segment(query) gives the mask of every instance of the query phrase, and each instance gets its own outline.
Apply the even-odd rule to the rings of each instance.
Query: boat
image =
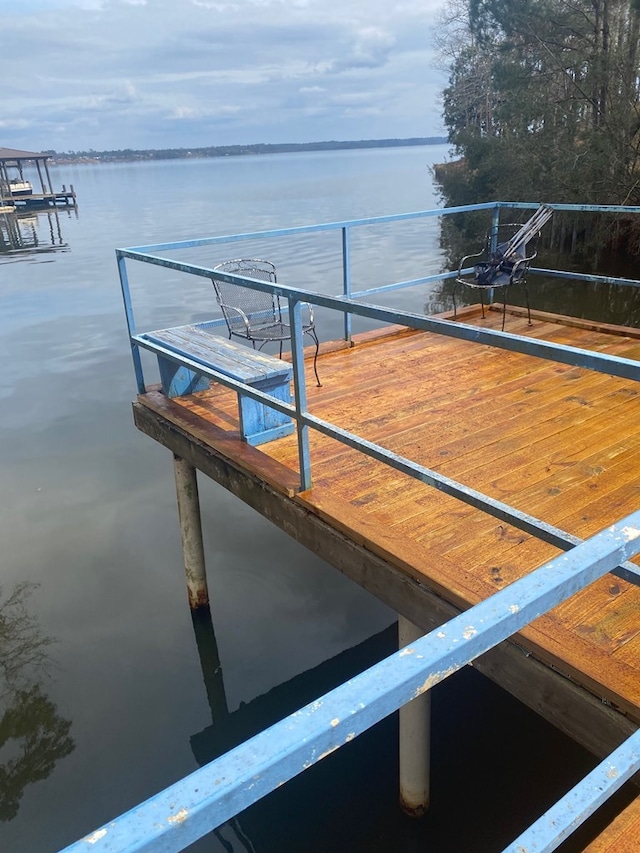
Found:
[[[9,180],[8,188],[12,196],[27,196],[33,194],[33,186],[30,181],[25,180],[21,178],[17,178]]]

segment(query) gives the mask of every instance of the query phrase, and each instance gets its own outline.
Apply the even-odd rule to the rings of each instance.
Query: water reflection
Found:
[[[397,648],[397,629],[395,624],[351,648],[294,677],[246,703],[242,701],[236,711],[230,712],[225,702],[221,667],[210,617],[204,616],[198,628],[197,639],[204,680],[212,716],[212,724],[190,738],[192,751],[198,763],[203,765],[216,758],[331,690],[380,660]]]
[[[345,821],[335,818],[336,807],[345,812],[344,817],[353,829],[358,822],[345,815],[352,807],[364,815],[370,807],[368,782],[384,767],[391,779],[397,778],[392,768],[395,761],[396,723],[393,717],[341,749],[329,760],[323,761],[218,828],[188,849],[208,851],[213,840],[219,845],[214,848],[237,853],[299,851],[301,842],[310,852],[339,848]],[[192,615],[205,687],[211,712],[212,724],[190,738],[193,755],[200,766],[212,761],[375,663],[397,648],[397,634],[395,625],[311,669],[296,676],[230,712],[226,702],[217,644],[209,610],[204,608]],[[372,746],[381,729],[386,733],[385,743]],[[390,809],[395,813],[395,800],[392,796]],[[397,837],[396,815],[392,822]]]
[[[217,643],[210,609],[207,605],[191,612],[192,621],[212,722],[211,729],[217,733],[226,732],[230,719]],[[237,818],[233,818],[222,826],[215,829],[212,833],[222,848],[229,853],[253,853],[254,848],[250,838],[244,832]],[[199,754],[201,749],[193,747],[193,741],[211,730],[206,728],[204,732],[192,738],[192,746],[196,759],[202,764],[211,759]],[[210,757],[216,757],[227,749],[216,747],[216,754]],[[226,738],[222,735],[223,743]]]
[[[430,809],[420,821],[407,818],[398,806],[398,714],[389,716],[189,847],[190,853],[324,853],[331,850],[348,850],[352,853],[399,853],[501,850],[556,799],[594,767],[595,759],[537,715],[468,666],[433,690],[431,775],[434,783]],[[206,614],[197,627],[199,651],[212,712],[212,725],[190,738],[193,755],[202,766],[397,650],[397,630],[395,624],[356,646],[295,677],[229,713],[223,705],[222,675],[210,617]],[[569,853],[583,850],[605,824],[636,795],[623,787],[601,810],[562,846]],[[465,802],[465,821],[460,821],[460,778],[481,778],[483,782]]]
[[[69,244],[63,239],[59,213],[56,208],[39,211],[0,213],[0,255],[14,256],[17,254],[46,253],[64,251],[69,251]]]
[[[42,634],[38,625],[27,610],[27,602],[37,585],[18,582],[8,594],[0,587],[0,821],[10,821],[17,815],[21,799],[27,786],[50,776],[58,760],[70,754],[75,745],[69,734],[71,723],[57,714],[56,707],[45,694],[40,683],[50,663],[48,652],[52,639]]]
[[[228,708],[223,680],[222,669],[209,605],[191,611],[192,622],[208,701],[211,713],[212,723],[214,724],[228,716]]]

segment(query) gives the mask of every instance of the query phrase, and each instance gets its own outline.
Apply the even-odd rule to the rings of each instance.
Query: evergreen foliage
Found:
[[[490,199],[640,205],[640,107],[639,92],[640,70],[640,0],[451,0],[439,39],[451,74],[444,95],[444,118],[452,145],[463,160],[462,166],[439,175],[448,203],[461,204]]]
[[[303,143],[262,143],[242,145],[210,146],[202,148],[128,149],[101,151],[80,151],[58,152],[51,150],[43,152],[50,155],[55,162],[86,161],[95,162],[157,160],[254,155],[369,148],[406,147],[439,144],[447,142],[445,137],[413,137],[370,140],[340,141],[326,141]]]

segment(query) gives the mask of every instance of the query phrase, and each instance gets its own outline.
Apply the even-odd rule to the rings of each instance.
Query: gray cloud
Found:
[[[6,82],[0,126],[0,144],[11,147],[68,150],[159,147],[192,147],[220,144],[433,135],[442,133],[437,97],[445,78],[433,68],[430,36],[441,0],[400,0],[395,6],[383,0],[133,0],[0,0],[3,25],[0,67]]]

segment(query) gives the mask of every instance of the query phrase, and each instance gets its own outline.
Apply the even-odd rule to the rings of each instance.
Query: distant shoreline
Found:
[[[403,139],[390,139],[347,141],[336,141],[301,143],[262,143],[246,145],[212,146],[200,148],[148,149],[127,149],[108,151],[81,151],[59,152],[51,150],[41,152],[50,156],[52,164],[85,163],[100,163],[179,159],[257,155],[281,153],[294,153],[312,151],[318,151],[439,145],[448,143],[447,137],[414,137]]]

